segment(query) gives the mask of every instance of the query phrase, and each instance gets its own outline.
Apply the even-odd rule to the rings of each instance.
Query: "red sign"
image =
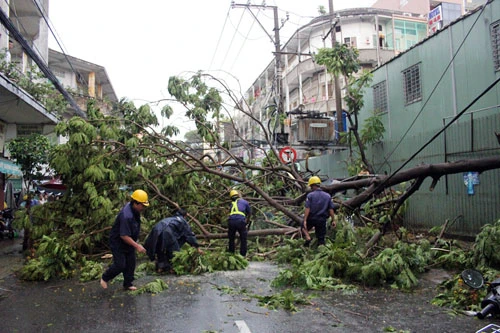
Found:
[[[279,157],[282,162],[286,164],[290,163],[295,162],[297,158],[297,154],[296,150],[291,147],[288,146],[283,148],[279,151]]]

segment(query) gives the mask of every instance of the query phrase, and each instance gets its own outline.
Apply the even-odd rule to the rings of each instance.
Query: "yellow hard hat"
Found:
[[[236,190],[231,190],[230,192],[230,196],[231,198],[235,196],[239,196],[239,192]]]
[[[316,176],[313,176],[309,179],[308,184],[309,186],[313,185],[317,185],[321,184],[321,182],[320,178]]]
[[[149,206],[148,197],[148,196],[146,192],[142,190],[136,190],[132,193],[131,198],[134,200],[144,205],[145,206]]]

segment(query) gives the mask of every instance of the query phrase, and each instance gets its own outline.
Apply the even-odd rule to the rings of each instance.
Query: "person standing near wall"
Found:
[[[247,237],[248,233],[247,228],[247,224],[249,224],[251,215],[251,208],[249,204],[246,200],[242,199],[240,193],[236,190],[230,190],[230,197],[232,201],[230,214],[228,220],[228,235],[229,243],[228,248],[229,252],[234,253],[235,251],[235,240],[236,232],[238,232],[240,240],[240,253],[242,256],[246,256],[247,250]]]
[[[332,227],[336,226],[334,211],[334,207],[331,196],[320,189],[321,182],[320,178],[316,176],[313,176],[309,179],[308,184],[312,191],[306,195],[305,210],[303,224],[301,229],[305,236],[306,241],[304,245],[309,246],[311,239],[309,232],[314,227],[319,246],[325,244],[326,228],[326,222],[329,216],[332,220]]]
[[[146,253],[145,247],[136,242],[139,236],[141,224],[140,215],[149,205],[148,196],[145,191],[138,189],[133,192],[131,196],[131,201],[124,206],[118,214],[112,227],[110,234],[110,246],[113,256],[113,263],[104,273],[100,281],[102,288],[106,289],[108,286],[108,282],[122,272],[124,277],[123,286],[125,290],[138,290],[133,284],[136,262],[136,251]]]

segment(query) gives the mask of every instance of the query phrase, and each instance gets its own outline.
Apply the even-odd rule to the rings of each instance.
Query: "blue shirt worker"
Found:
[[[235,240],[236,232],[238,232],[240,241],[240,253],[242,256],[246,256],[247,250],[247,224],[249,223],[251,215],[251,208],[249,204],[246,200],[242,199],[240,193],[236,190],[230,190],[230,197],[232,201],[230,214],[228,220],[228,235],[229,243],[228,248],[229,252],[234,253],[235,251]]]
[[[119,212],[111,229],[109,242],[113,257],[113,262],[109,268],[104,272],[100,281],[102,288],[106,289],[108,286],[108,282],[121,273],[124,275],[123,286],[125,290],[138,290],[133,284],[136,262],[136,251],[146,253],[145,247],[136,242],[139,236],[141,224],[140,215],[149,205],[148,196],[145,191],[138,189],[133,192],[131,196],[131,201],[126,204]]]
[[[334,211],[334,207],[331,196],[320,188],[321,182],[320,178],[316,176],[313,176],[309,179],[308,184],[312,190],[306,197],[304,218],[302,228],[302,232],[304,233],[306,241],[304,246],[309,246],[311,239],[309,232],[314,227],[319,246],[325,244],[326,228],[326,222],[329,216],[332,220],[332,227],[336,226]]]
[[[203,254],[203,252],[200,248],[194,233],[186,220],[187,213],[185,209],[179,208],[176,212],[173,217],[169,217],[161,220],[155,225],[149,234],[145,242],[144,248],[145,246],[149,259],[153,262],[156,258],[156,269],[159,273],[168,272],[172,269],[171,262],[175,252],[180,250],[185,243],[197,248],[199,254]]]

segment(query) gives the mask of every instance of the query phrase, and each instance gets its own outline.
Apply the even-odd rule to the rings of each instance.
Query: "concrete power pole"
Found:
[[[259,5],[245,4],[239,4],[233,3],[232,6],[235,7],[243,7],[248,9],[251,14],[268,36],[273,44],[275,45],[275,74],[276,72],[275,83],[277,100],[276,102],[277,114],[280,115],[284,113],[283,103],[282,88],[282,78],[281,57],[282,53],[280,43],[280,35],[279,33],[280,29],[278,15],[278,7],[276,6]],[[262,25],[258,19],[250,9],[251,7],[256,8],[265,9],[272,8],[274,15],[274,39],[266,30]],[[281,134],[284,134],[284,125],[282,122],[281,127]]]
[[[278,99],[277,103],[277,112],[280,116],[284,111],[282,103],[283,102],[282,89],[282,78],[281,57],[280,38],[279,29],[280,31],[278,16],[278,9],[275,5],[273,8],[274,16],[274,21],[275,43],[275,61],[276,83],[276,94]],[[284,125],[282,122],[281,127],[281,133],[284,133]]]
[[[342,106],[342,98],[338,74],[334,74],[334,88],[335,92],[336,112],[337,131],[340,133],[343,132],[343,128],[344,128],[343,124],[342,113],[343,113]],[[330,22],[332,29],[331,33],[331,37],[332,47],[335,47],[336,43],[337,43],[336,38],[336,31],[335,27],[337,22],[335,22],[335,26],[333,21],[334,19],[334,11],[333,0],[329,0],[329,4]]]

